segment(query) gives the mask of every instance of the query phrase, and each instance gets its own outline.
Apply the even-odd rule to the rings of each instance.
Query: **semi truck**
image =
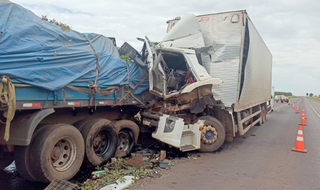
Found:
[[[272,56],[244,10],[240,11],[199,16],[187,15],[180,20],[172,20],[168,22],[168,32],[162,42],[152,42],[147,37],[138,39],[144,43],[140,53],[126,43],[117,50],[115,41],[98,34],[83,34],[68,29],[60,23],[49,23],[46,18],[40,18],[25,8],[5,0],[0,0],[0,72],[1,119],[0,134],[0,170],[4,169],[14,161],[19,174],[26,179],[33,181],[49,182],[55,179],[71,179],[79,170],[82,164],[94,166],[101,165],[114,156],[121,157],[129,155],[138,141],[140,133],[147,132],[153,138],[182,151],[199,150],[203,152],[212,152],[219,149],[225,141],[232,141],[236,135],[244,135],[253,125],[265,123],[270,97]]]

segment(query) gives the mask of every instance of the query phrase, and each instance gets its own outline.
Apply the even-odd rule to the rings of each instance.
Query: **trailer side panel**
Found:
[[[271,89],[272,69],[272,56],[269,50],[261,37],[251,21],[247,16],[246,18],[246,22],[242,48],[243,53],[240,60],[241,62],[239,70],[241,73],[239,76],[239,84],[238,97],[237,101],[235,105],[235,111],[240,111],[262,103],[270,100]]]

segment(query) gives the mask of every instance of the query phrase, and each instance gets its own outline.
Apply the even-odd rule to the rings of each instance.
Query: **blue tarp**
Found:
[[[43,20],[30,11],[18,5],[6,0],[0,0],[0,76],[5,75],[9,76],[15,83],[29,84],[52,91],[57,90],[69,84],[81,87],[88,87],[88,84],[93,84],[96,76],[96,57],[86,37],[87,36],[91,42],[99,58],[99,63],[101,68],[98,77],[97,84],[99,88],[104,88],[112,86],[120,86],[126,84],[128,78],[126,61],[120,58],[118,51],[107,37],[97,34],[83,34],[73,30],[62,30],[61,27]],[[129,83],[131,88],[142,80],[147,75],[147,71],[139,67],[133,63],[129,63]],[[148,81],[147,79],[139,85],[134,94],[138,94],[148,89]]]

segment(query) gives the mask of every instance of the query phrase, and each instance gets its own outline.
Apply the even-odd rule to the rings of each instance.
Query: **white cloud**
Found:
[[[307,92],[316,94],[320,94],[320,67],[318,66],[320,59],[320,25],[320,15],[318,9],[320,6],[320,1],[316,0],[273,0],[259,1],[253,0],[245,1],[231,0],[227,1],[213,0],[200,0],[196,1],[186,0],[178,0],[174,1],[166,0],[148,1],[150,0],[134,0],[128,1],[120,0],[116,1],[106,0],[79,1],[73,0],[57,0],[53,1],[33,0],[12,0],[15,2],[29,9],[38,15],[46,15],[69,25],[75,30],[82,32],[89,32],[100,33],[104,35],[116,37],[119,45],[127,41],[135,47],[140,47],[140,43],[135,38],[147,35],[152,41],[160,41],[165,34],[166,28],[166,21],[175,17],[190,13],[199,14],[203,14],[236,10],[246,9],[251,19],[269,48],[273,55],[273,84],[278,91],[290,91],[297,95],[303,95]]]

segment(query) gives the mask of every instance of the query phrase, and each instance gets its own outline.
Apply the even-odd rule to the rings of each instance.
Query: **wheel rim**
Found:
[[[108,150],[110,146],[108,135],[108,132],[104,130],[102,130],[97,134],[93,140],[93,148],[95,153],[99,156],[103,156]]]
[[[119,142],[118,149],[122,151],[126,151],[129,150],[130,146],[131,139],[129,134],[127,133],[129,132],[124,131],[120,131],[118,135]]]
[[[76,156],[76,144],[70,139],[66,137],[63,137],[57,142],[52,150],[51,155],[51,162],[53,167],[58,171],[62,172],[67,170],[71,167],[75,160]]]
[[[216,128],[210,125],[205,125],[207,126],[204,126],[202,131],[201,132],[201,139],[204,144],[213,144],[218,138],[218,134]]]

